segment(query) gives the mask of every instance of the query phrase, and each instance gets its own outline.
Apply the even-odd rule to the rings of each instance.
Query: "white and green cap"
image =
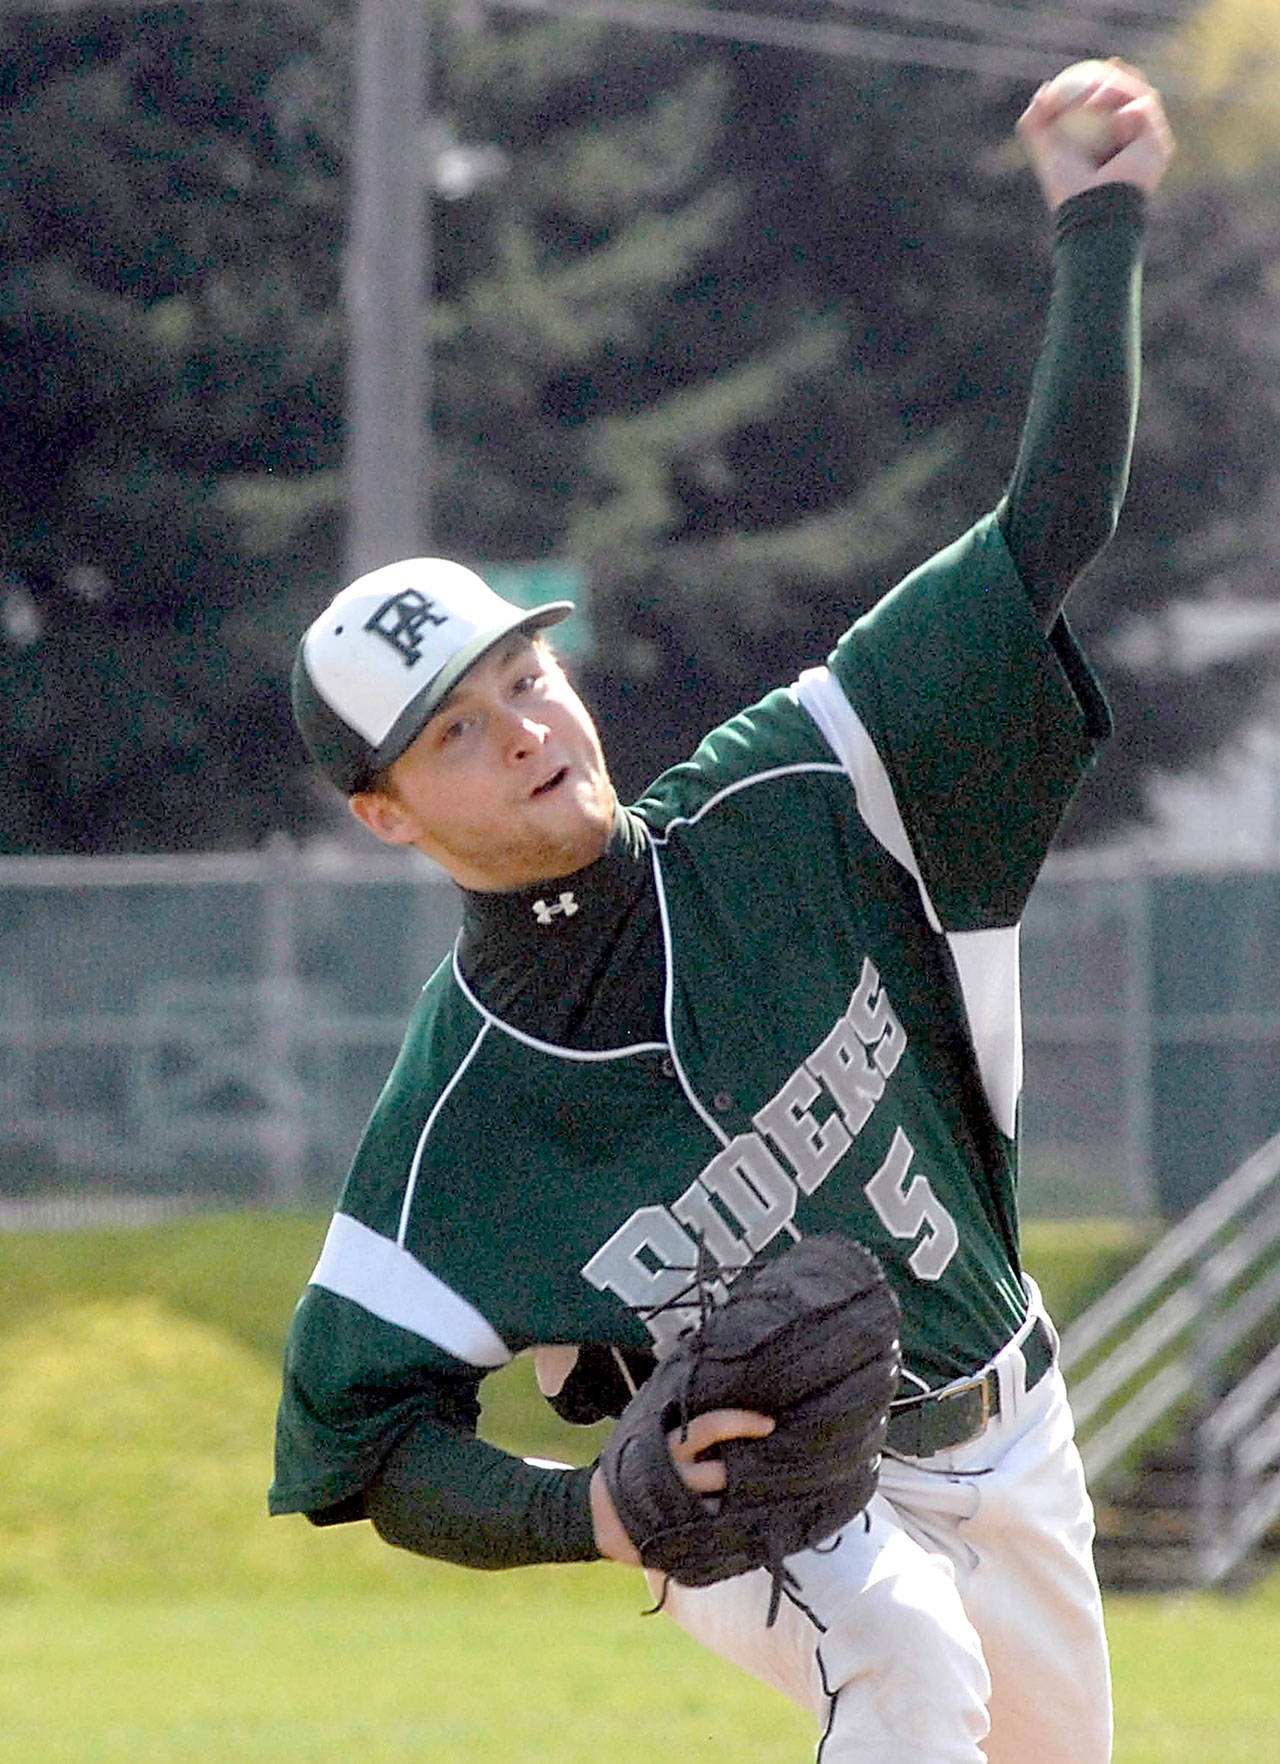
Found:
[[[552,601],[529,610],[500,597],[473,571],[446,559],[414,558],[390,564],[362,576],[338,594],[306,632],[297,648],[291,680],[294,717],[311,756],[343,793],[352,794],[403,753],[468,668],[514,630],[535,631],[565,618],[574,608],[570,601]]]

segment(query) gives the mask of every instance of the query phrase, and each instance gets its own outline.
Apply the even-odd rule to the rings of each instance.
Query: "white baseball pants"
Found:
[[[977,1439],[929,1459],[884,1459],[878,1492],[867,1512],[828,1543],[787,1560],[796,1578],[772,1628],[765,1627],[771,1580],[763,1570],[699,1590],[668,1584],[663,1609],[706,1646],[811,1711],[820,1723],[819,1764],[1106,1764],[1111,1754],[1110,1677],[1099,1590],[1092,1559],[1093,1521],[1063,1381],[1055,1363],[1028,1393],[1018,1337],[993,1362],[1000,1381],[1000,1413]],[[661,1578],[649,1577],[656,1598],[662,1595]]]

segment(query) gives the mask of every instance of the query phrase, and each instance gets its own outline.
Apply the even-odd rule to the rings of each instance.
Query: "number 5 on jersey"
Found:
[[[927,1233],[908,1257],[909,1266],[920,1280],[938,1280],[958,1248],[958,1233],[955,1221],[936,1196],[926,1176],[909,1174],[914,1149],[900,1126],[884,1160],[863,1191],[886,1229],[897,1239],[912,1239]]]

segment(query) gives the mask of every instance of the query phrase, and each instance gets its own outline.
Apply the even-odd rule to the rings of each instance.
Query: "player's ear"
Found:
[[[380,790],[373,789],[353,794],[347,799],[350,812],[379,840],[390,845],[404,845],[413,843],[420,831],[416,818],[395,797]]]

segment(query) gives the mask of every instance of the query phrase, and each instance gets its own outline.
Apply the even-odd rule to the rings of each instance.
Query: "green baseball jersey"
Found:
[[[476,1381],[523,1349],[553,1341],[665,1346],[698,1312],[689,1288],[701,1245],[725,1282],[751,1261],[812,1232],[845,1231],[882,1259],[901,1298],[907,1377],[930,1388],[985,1364],[1026,1315],[1017,1250],[1016,1153],[1020,1066],[1017,922],[1062,814],[1109,726],[1105,704],[1062,620],[1045,637],[992,516],[901,583],[848,631],[828,661],[719,728],[635,804],[658,900],[665,1001],[660,1034],[629,1045],[584,1051],[541,1040],[489,1011],[450,960],[428,982],[359,1148],[317,1267],[291,1326],[271,1509],[314,1511],[359,1495],[394,1442],[425,1416],[462,1436],[473,1428]],[[546,936],[576,908],[571,877],[537,903]]]

